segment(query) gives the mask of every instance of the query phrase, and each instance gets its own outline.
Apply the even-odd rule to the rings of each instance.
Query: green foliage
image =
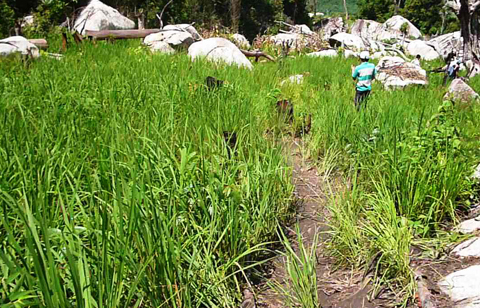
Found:
[[[390,0],[357,0],[358,10],[358,14],[361,18],[373,20],[380,22],[383,22],[393,16],[394,8],[394,2]]]
[[[345,13],[344,9],[343,2],[342,0],[317,0],[317,12],[321,12],[327,14],[327,15],[339,13]],[[358,0],[348,0],[346,1],[349,14],[353,14],[357,13],[358,9],[357,4]]]
[[[1,0],[3,1],[0,1],[0,14],[1,18],[0,23],[0,37],[5,37],[9,35],[10,30],[14,27],[15,23],[15,14],[12,8],[7,4],[5,0]]]

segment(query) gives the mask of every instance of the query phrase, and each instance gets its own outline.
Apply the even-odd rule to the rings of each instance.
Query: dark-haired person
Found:
[[[361,64],[355,67],[352,66],[352,78],[357,81],[356,86],[355,105],[358,111],[360,110],[362,105],[369,95],[372,89],[372,82],[375,78],[376,73],[376,69],[374,64],[369,62],[370,55],[368,51],[364,51],[360,53],[360,59],[362,62]]]

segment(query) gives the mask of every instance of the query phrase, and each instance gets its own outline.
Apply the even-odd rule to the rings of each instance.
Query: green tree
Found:
[[[434,34],[441,31],[440,30],[442,27],[442,18],[441,13],[443,9],[443,2],[436,0],[408,0],[402,12],[403,16],[408,19],[420,29],[423,33],[428,34]]]
[[[4,1],[0,1],[0,17],[1,15],[0,24],[0,38],[3,37],[8,36],[10,31],[14,26],[15,20],[15,13],[11,7]]]
[[[379,22],[383,22],[389,18],[392,17],[395,11],[395,5],[394,1],[390,0],[359,0],[357,4],[358,6],[358,13],[361,18],[375,20]]]

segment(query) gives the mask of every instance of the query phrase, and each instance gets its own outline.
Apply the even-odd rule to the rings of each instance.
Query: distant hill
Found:
[[[327,14],[338,13],[344,13],[343,0],[317,0],[317,11],[320,12]],[[357,12],[357,3],[356,5],[357,0],[347,0],[347,6],[349,14],[353,14]]]

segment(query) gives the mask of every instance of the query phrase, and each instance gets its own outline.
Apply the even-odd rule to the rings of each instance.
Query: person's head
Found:
[[[416,55],[416,59],[421,60],[421,56],[422,55],[418,54]]]
[[[362,52],[361,52],[359,56],[361,61],[364,62],[368,62],[370,57],[370,55],[368,51],[364,51]]]

